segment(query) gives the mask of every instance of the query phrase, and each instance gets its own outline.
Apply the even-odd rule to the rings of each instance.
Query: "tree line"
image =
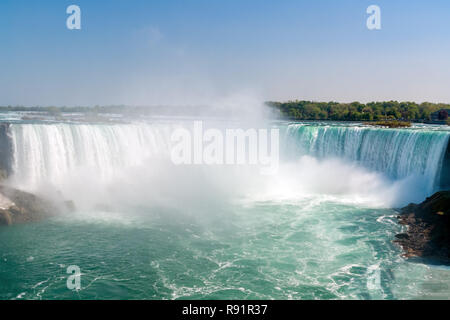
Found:
[[[282,117],[288,118],[294,120],[324,120],[347,121],[383,121],[387,120],[418,121],[418,122],[431,120],[431,115],[439,110],[436,117],[440,120],[447,120],[448,114],[444,109],[450,110],[450,104],[425,102],[420,104],[413,102],[403,102],[393,101],[364,103],[356,102],[347,103],[329,102],[320,102],[301,100],[281,102],[270,101],[265,103],[270,107],[280,113]],[[35,111],[45,112],[51,115],[57,115],[61,113],[72,112],[95,114],[107,113],[149,115],[168,114],[183,114],[187,110],[183,107],[174,107],[166,108],[162,106],[145,107],[141,106],[130,106],[118,105],[116,106],[104,106],[86,107],[82,106],[74,107],[58,107],[54,106],[40,107],[14,106],[0,106],[0,112],[23,111]],[[194,108],[197,114],[202,114],[208,111],[206,106]]]
[[[279,111],[282,116],[295,120],[324,120],[347,121],[369,121],[392,120],[423,121],[427,121],[431,120],[431,115],[435,112],[444,109],[450,109],[450,104],[424,102],[420,104],[413,102],[403,102],[393,101],[364,103],[356,102],[347,103],[329,102],[320,102],[295,100],[286,102],[267,102],[267,105]]]

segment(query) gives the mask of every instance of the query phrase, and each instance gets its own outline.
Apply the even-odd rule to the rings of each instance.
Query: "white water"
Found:
[[[311,195],[329,196],[348,201],[388,207],[402,205],[412,201],[420,201],[437,189],[442,160],[448,141],[449,133],[422,129],[408,130],[402,129],[396,130],[361,127],[310,125],[288,125],[283,143],[285,157],[276,176],[268,177],[260,176],[255,168],[245,167],[174,166],[169,159],[171,131],[181,124],[151,123],[130,124],[15,124],[11,126],[11,131],[14,154],[12,184],[20,188],[36,192],[55,190],[67,199],[75,200],[80,204],[93,205],[97,202],[109,203],[117,201],[158,205],[180,205],[195,210],[200,203],[222,203],[228,199],[248,197],[254,199],[296,199]]]
[[[443,159],[449,140],[449,132],[424,129],[388,129],[361,127],[325,126],[294,124],[288,127],[286,135],[286,146],[290,154],[296,156],[306,154],[322,159],[338,158],[356,164],[373,171],[379,172],[394,181],[408,179],[410,183],[419,185],[423,195],[428,195],[435,191],[439,188],[440,174]]]
[[[180,125],[191,127],[193,122],[127,124],[12,124],[13,172],[11,183],[28,190],[48,195],[57,190],[66,198],[74,201],[78,210],[70,215],[26,228],[10,228],[0,234],[3,245],[2,256],[9,261],[0,271],[13,285],[0,292],[0,296],[24,298],[131,298],[200,298],[363,299],[448,298],[448,272],[405,261],[391,241],[401,230],[393,210],[375,208],[399,206],[411,201],[421,201],[434,187],[448,138],[448,132],[427,129],[395,130],[342,126],[335,129],[317,124],[305,127],[281,125],[287,135],[282,135],[284,151],[278,174],[273,176],[260,176],[258,168],[249,166],[174,166],[169,157],[171,131]],[[71,297],[56,265],[72,265],[75,256],[84,273],[85,285],[79,296]],[[25,282],[21,270],[31,270]],[[43,271],[42,264],[50,267]],[[32,289],[24,291],[24,285]]]
[[[48,125],[28,124],[11,126],[14,154],[13,170],[15,183],[29,190],[38,187],[40,183],[47,182],[58,185],[65,181],[68,175],[75,173],[81,174],[81,171],[91,171],[95,179],[101,179],[107,181],[120,173],[121,169],[145,165],[145,161],[150,158],[166,155],[169,146],[171,126],[132,124],[134,125],[79,125],[57,124]]]

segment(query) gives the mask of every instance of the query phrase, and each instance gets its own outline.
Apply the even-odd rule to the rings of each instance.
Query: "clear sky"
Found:
[[[279,100],[300,99],[348,101],[399,100],[450,102],[450,1],[446,0],[210,0],[40,0],[0,0],[0,105],[100,105],[117,104],[140,105],[171,104],[194,104],[232,97],[253,96],[263,99]],[[380,5],[382,29],[369,31],[366,26],[366,8],[372,4]],[[66,9],[71,3],[81,7],[81,30],[67,30],[66,25]]]

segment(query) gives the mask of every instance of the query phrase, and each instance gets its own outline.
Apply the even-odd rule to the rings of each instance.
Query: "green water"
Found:
[[[153,208],[138,208],[124,212],[79,212],[38,223],[10,227],[0,229],[0,299],[373,299],[450,298],[450,270],[437,266],[431,266],[404,260],[399,249],[392,241],[401,228],[396,222],[394,211],[344,204],[316,197],[294,202],[252,202],[236,204],[225,209],[199,214],[190,214],[173,210]],[[81,290],[73,291],[66,287],[68,265],[78,265],[81,270]]]
[[[420,202],[439,189],[441,168],[450,133],[449,128],[418,125],[413,128],[393,130],[337,123],[282,123],[280,165],[276,176],[263,176],[256,168],[219,166],[176,166],[169,160],[172,123],[139,123],[130,124],[33,124],[15,123],[10,129],[13,174],[9,181],[16,187],[46,196],[55,195],[74,202],[77,210],[45,221],[0,229],[0,299],[409,299],[450,298],[450,268],[402,259],[400,248],[393,243],[396,234],[404,232],[396,219],[397,213],[391,208],[404,206],[410,202]],[[81,271],[81,289],[74,291],[67,287],[69,266],[78,266]],[[188,128],[193,124],[175,122]]]

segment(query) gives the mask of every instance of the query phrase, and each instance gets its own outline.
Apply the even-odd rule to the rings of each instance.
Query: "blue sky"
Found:
[[[450,102],[450,1],[444,0],[374,0],[370,1],[360,0],[176,0],[153,1],[145,0],[55,0],[51,1],[1,0],[0,5],[0,105],[93,105],[120,104],[143,105],[168,104],[203,104],[219,99],[247,96],[275,100],[301,99],[346,101],[403,100]],[[371,3],[381,7],[382,30],[371,31],[366,28],[366,9]],[[82,14],[82,30],[66,29],[66,8],[73,3],[80,6]]]

